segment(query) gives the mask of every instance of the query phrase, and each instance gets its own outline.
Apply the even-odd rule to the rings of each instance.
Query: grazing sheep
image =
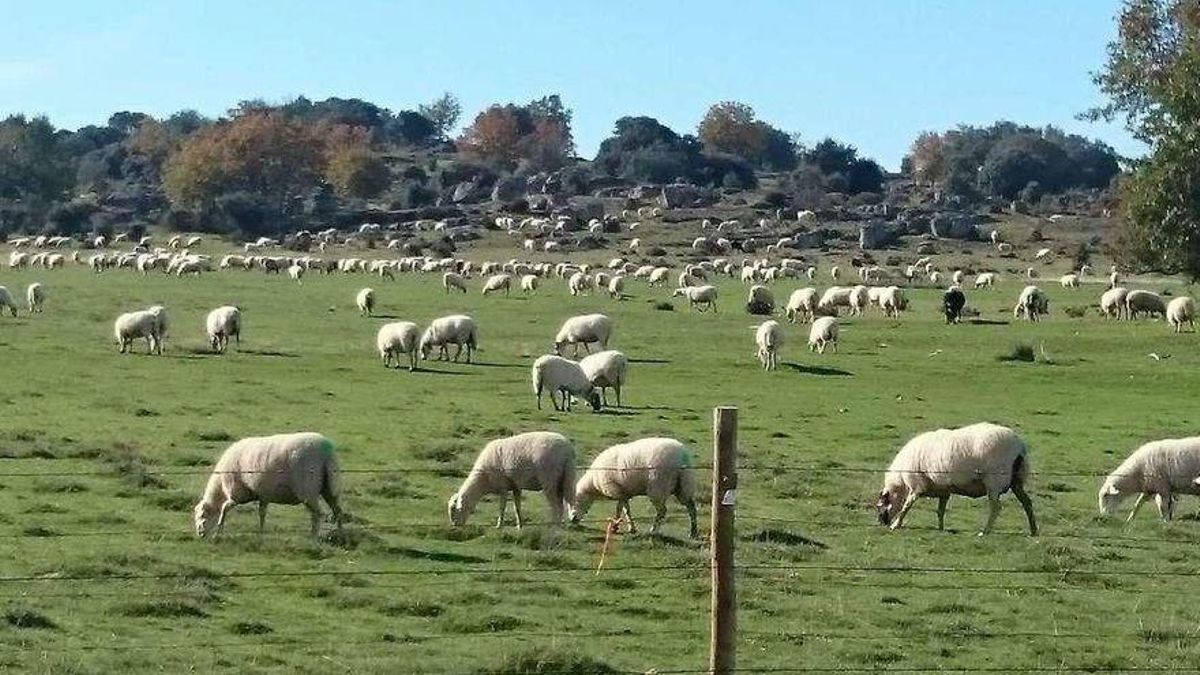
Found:
[[[45,290],[42,284],[36,282],[30,284],[27,288],[26,296],[28,308],[30,314],[39,313],[43,311],[44,300],[46,295]]]
[[[648,285],[652,287],[666,284],[670,273],[670,269],[666,267],[655,267],[650,273],[648,277]]]
[[[920,434],[905,444],[893,460],[884,477],[884,485],[876,505],[880,522],[894,530],[900,528],[908,512],[919,497],[938,497],[938,529],[944,529],[944,513],[951,494],[976,498],[986,496],[989,501],[989,512],[980,536],[990,531],[1000,511],[1000,496],[1010,488],[1024,509],[1032,536],[1038,533],[1031,500],[1023,488],[1030,469],[1027,446],[1010,428],[988,423],[979,423],[955,429],[941,429]]]
[[[1183,326],[1186,322],[1194,333],[1195,330],[1194,319],[1196,313],[1195,302],[1191,297],[1184,296],[1172,299],[1167,306],[1166,312],[1167,320],[1176,334],[1183,332]]]
[[[288,267],[287,271],[290,278],[300,283],[305,270],[305,268],[301,265],[295,263]]]
[[[0,286],[0,313],[2,313],[2,308],[8,308],[11,316],[15,317],[17,314],[17,306],[7,288],[3,286]]]
[[[114,336],[120,347],[119,353],[132,352],[132,342],[139,337],[147,340],[148,353],[162,353],[162,337],[160,333],[158,316],[149,309],[121,314],[114,323]]]
[[[1011,255],[1014,251],[1014,246],[1010,243],[1003,242],[996,244],[997,253],[1003,256]]]
[[[1031,286],[1024,287],[1013,312],[1015,318],[1025,318],[1031,321],[1038,321],[1040,316],[1049,314],[1049,301],[1045,294],[1036,286]]]
[[[593,278],[584,272],[580,271],[573,274],[568,281],[568,290],[572,296],[576,296],[590,290],[594,287],[594,282]]]
[[[806,287],[792,292],[785,307],[785,314],[789,322],[794,323],[801,315],[806,323],[811,321],[816,316],[818,299],[816,288]]]
[[[1176,439],[1167,439],[1147,443],[1139,447],[1107,477],[1100,489],[1098,499],[1100,512],[1105,515],[1112,514],[1124,499],[1136,493],[1138,497],[1126,521],[1131,521],[1146,498],[1150,496],[1154,497],[1161,518],[1165,521],[1172,521],[1176,494],[1200,495],[1200,436]]]
[[[464,293],[468,292],[465,279],[459,274],[451,272],[447,272],[442,275],[442,284],[446,293],[450,293],[451,289],[456,289]]]
[[[941,284],[942,276],[941,278],[941,273],[937,271],[934,271],[929,274],[929,279],[930,283],[936,286]]]
[[[586,352],[590,353],[590,343],[598,343],[601,349],[606,349],[611,333],[613,324],[612,319],[602,314],[589,314],[569,318],[563,323],[554,340],[554,354],[561,355],[564,345],[571,344],[573,348],[573,355],[578,356],[578,348],[581,343]]]
[[[778,352],[782,345],[784,340],[782,327],[777,321],[771,320],[763,323],[757,327],[755,337],[757,348],[757,357],[765,370],[775,370],[777,365]]]
[[[483,496],[494,494],[500,496],[500,513],[496,523],[497,528],[502,527],[506,517],[508,494],[512,495],[516,513],[516,526],[519,530],[523,525],[521,502],[521,491],[526,490],[543,492],[551,513],[551,523],[560,525],[572,502],[575,479],[575,450],[571,442],[559,433],[538,431],[519,434],[494,440],[486,444],[479,454],[470,472],[457,491],[448,501],[448,513],[450,521],[456,527],[464,526]]]
[[[952,274],[951,278],[953,285],[962,285],[964,278],[964,272],[961,270],[955,270]]]
[[[1141,290],[1132,290],[1125,296],[1125,305],[1128,318],[1135,319],[1140,312],[1151,316],[1160,315],[1166,316],[1166,306],[1161,296],[1153,292]]]
[[[428,359],[430,353],[435,346],[439,349],[438,361],[448,359],[447,345],[454,344],[457,348],[453,359],[456,363],[466,347],[466,362],[471,363],[472,354],[477,348],[477,328],[473,319],[465,315],[450,315],[433,320],[422,335],[418,346],[422,359]]]
[[[833,286],[826,290],[818,303],[818,307],[819,313],[836,316],[838,307],[850,307],[850,296],[853,290],[851,287],[845,287]]]
[[[1026,271],[1027,278],[1031,280],[1039,278],[1040,274],[1037,269],[1032,267],[1028,267]]]
[[[851,288],[849,297],[850,315],[862,316],[870,302],[870,289],[862,285],[858,285]]]
[[[410,364],[409,371],[415,371],[418,357],[418,348],[420,337],[420,329],[415,323],[404,321],[383,324],[377,333],[376,346],[385,368],[390,368],[394,359],[396,367],[400,366],[399,354],[403,353],[408,355]]]
[[[966,303],[966,297],[962,290],[957,286],[952,286],[943,293],[943,308],[946,324],[956,324],[960,322]]]
[[[673,291],[672,297],[684,296],[688,299],[689,307],[693,307],[698,311],[703,312],[710,308],[716,313],[717,307],[716,302],[718,294],[717,287],[710,285],[703,285],[701,286],[693,286],[678,288]]]
[[[608,406],[606,395],[607,388],[612,387],[615,391],[617,407],[621,406],[621,391],[626,379],[628,360],[624,354],[615,350],[606,350],[589,355],[580,360],[579,364],[593,386],[600,390],[601,400],[602,405]]]
[[[194,508],[194,522],[197,535],[202,538],[208,535],[215,523],[214,537],[220,534],[229,511],[236,505],[258,501],[259,533],[263,532],[268,504],[304,504],[311,514],[311,537],[316,538],[319,534],[321,514],[319,502],[322,497],[330,508],[337,528],[341,529],[342,514],[339,501],[338,466],[332,442],[320,433],[303,432],[242,439],[229,446],[217,461],[201,499]]]
[[[607,287],[610,297],[614,299],[620,300],[624,298],[624,277],[619,275],[613,277],[608,283]]]
[[[839,325],[836,318],[827,316],[815,319],[810,330],[808,342],[810,350],[823,354],[827,346],[832,345],[835,354],[838,350]]]
[[[694,539],[699,535],[695,499],[695,481],[692,468],[692,453],[676,439],[662,438],[644,438],[631,442],[612,446],[601,452],[576,484],[574,495],[575,508],[571,522],[578,523],[585,516],[592,502],[601,497],[617,501],[616,518],[620,518],[623,513],[631,532],[637,532],[629,507],[630,498],[641,495],[647,496],[655,507],[656,514],[651,533],[657,533],[666,515],[666,500],[673,495],[687,510],[690,521],[690,534]]]
[[[235,306],[223,306],[210,311],[206,318],[206,331],[211,349],[218,353],[225,353],[231,336],[235,339],[236,343],[240,348],[241,313],[239,308]]]
[[[509,295],[512,279],[509,274],[497,274],[489,277],[485,282],[482,288],[482,294],[486,296],[490,293],[503,290],[506,296]]]
[[[878,297],[878,304],[885,316],[893,318],[898,318],[901,312],[907,309],[908,301],[902,288],[895,286],[890,286],[880,290]]]
[[[770,289],[765,286],[759,285],[753,285],[749,291],[746,306],[747,310],[750,314],[761,315],[769,315],[773,314],[775,307],[775,301],[774,296]]]
[[[538,277],[533,274],[527,274],[522,276],[520,282],[522,293],[530,293],[536,291],[538,284]]]
[[[1078,274],[1073,273],[1069,273],[1060,277],[1060,285],[1065,289],[1078,289],[1080,286],[1080,280]]]
[[[1118,271],[1114,270],[1109,274],[1109,281],[1108,286],[1111,290],[1111,288],[1116,288],[1120,280],[1120,275]]]
[[[537,401],[537,409],[542,409],[541,400],[543,392],[548,392],[556,410],[570,412],[574,395],[588,400],[594,411],[599,411],[601,407],[600,396],[579,363],[556,355],[543,355],[533,363],[531,377],[532,385]],[[562,398],[561,407],[557,396],[561,392]]]
[[[356,296],[356,305],[359,310],[361,315],[366,316],[371,316],[375,305],[375,291],[371,288],[362,288]]]
[[[1107,290],[1101,295],[1100,302],[1101,313],[1107,318],[1113,318],[1120,319],[1125,318],[1125,299],[1129,291],[1123,287],[1114,287]]]
[[[992,287],[996,282],[996,274],[992,272],[985,272],[977,275],[974,281],[974,288],[979,289],[985,287]]]

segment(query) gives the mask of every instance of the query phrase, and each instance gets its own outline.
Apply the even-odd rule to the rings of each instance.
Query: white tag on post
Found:
[[[736,501],[736,489],[729,489],[724,492],[721,503],[726,506],[735,505]]]

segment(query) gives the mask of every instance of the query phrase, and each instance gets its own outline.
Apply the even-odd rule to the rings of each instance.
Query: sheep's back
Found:
[[[214,470],[221,478],[226,493],[238,501],[261,499],[275,503],[295,504],[309,500],[319,495],[324,484],[326,463],[334,462],[332,441],[319,434],[308,432],[245,438],[230,446],[220,458]]]

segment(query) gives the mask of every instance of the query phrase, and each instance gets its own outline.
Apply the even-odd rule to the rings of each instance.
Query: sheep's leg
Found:
[[[318,539],[320,531],[321,511],[318,503],[316,497],[305,503],[305,505],[310,513],[310,535],[314,540]],[[265,505],[260,502],[261,506],[261,512],[265,517]]]
[[[661,525],[667,514],[667,509],[665,499],[654,500],[653,505],[655,509],[655,518],[650,531],[653,534],[658,533]]]
[[[260,536],[262,535],[265,529],[265,521],[268,505],[267,501],[261,500],[258,503],[258,508],[259,524],[258,531]]]
[[[496,524],[496,528],[501,528],[504,524],[507,507],[508,493],[506,492],[500,492],[500,506],[499,515]]]
[[[617,407],[622,407],[621,394],[621,385],[618,381],[614,386],[616,397],[617,403]]]
[[[519,489],[513,489],[512,494],[515,512],[516,514],[516,525],[517,529],[522,529],[521,497],[521,493]]]
[[[999,494],[988,494],[989,506],[989,511],[983,528],[979,534],[981,536],[990,532],[999,513],[1000,509],[1000,505]]]
[[[216,531],[214,537],[220,534],[222,530],[228,513],[236,504],[233,500],[227,498],[225,502],[222,505],[218,517]]]
[[[630,533],[636,533],[637,529],[633,519],[630,507],[630,500],[626,499],[621,502],[623,507],[625,518],[628,523]]]
[[[938,521],[938,530],[944,530],[944,520],[945,512],[949,499],[949,495],[938,497],[937,513]]]
[[[698,537],[697,510],[696,505],[694,500],[688,500],[678,499],[685,507],[689,516],[690,526],[690,537],[694,539]]]
[[[890,527],[890,529],[895,530],[902,526],[903,521],[908,512],[915,504],[918,498],[916,494],[911,491],[906,498]]]
[[[1148,493],[1143,493],[1139,494],[1130,513],[1125,522],[1128,523],[1132,521],[1148,496]]]
[[[1162,520],[1168,522],[1172,520],[1173,516],[1173,495],[1169,492],[1155,494],[1156,503]]]
[[[1014,483],[1011,487],[1013,493],[1021,505],[1027,517],[1031,535],[1037,536],[1038,529],[1031,500],[1022,485]]]
[[[461,343],[456,344],[456,352],[452,360],[456,363],[458,363],[460,358],[462,354],[463,348]]]

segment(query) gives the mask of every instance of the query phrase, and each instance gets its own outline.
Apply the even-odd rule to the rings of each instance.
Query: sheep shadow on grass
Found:
[[[784,362],[783,365],[801,374],[807,374],[821,376],[834,376],[847,377],[855,375],[851,372],[843,369],[821,366],[815,366],[789,362]]]
[[[1000,326],[1007,326],[1012,322],[1005,320],[997,320],[973,318],[966,321],[971,325]]]
[[[635,358],[628,359],[629,363],[648,364],[669,364],[672,362],[668,359],[648,358],[643,358],[639,359]]]
[[[300,355],[296,353],[265,349],[242,349],[232,348],[229,353],[234,352],[247,355],[268,357],[289,358],[300,358]]]
[[[612,406],[608,407],[604,407],[595,414],[623,417],[621,416],[636,416],[640,413],[635,412],[632,410],[627,409],[623,406],[619,408]]]

